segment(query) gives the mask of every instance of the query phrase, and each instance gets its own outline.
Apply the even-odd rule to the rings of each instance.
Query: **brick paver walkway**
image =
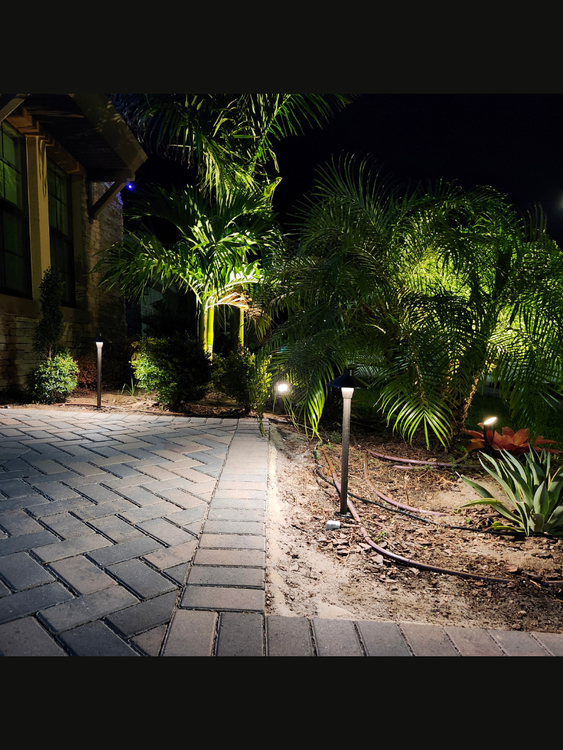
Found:
[[[563,655],[563,635],[447,628],[411,623],[360,622],[264,616],[266,548],[265,522],[269,447],[253,419],[231,420],[72,411],[7,409],[0,411],[0,655],[231,656],[284,656]]]

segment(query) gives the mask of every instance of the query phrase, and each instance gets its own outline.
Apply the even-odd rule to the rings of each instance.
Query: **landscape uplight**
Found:
[[[491,431],[497,421],[497,417],[493,416],[488,418],[482,423],[483,427],[485,442],[487,441],[487,428],[491,428]]]

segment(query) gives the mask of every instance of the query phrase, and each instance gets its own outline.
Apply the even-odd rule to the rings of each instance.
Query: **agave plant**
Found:
[[[492,529],[500,531],[505,530],[528,535],[542,533],[563,536],[563,475],[560,474],[562,466],[551,476],[551,455],[544,449],[539,456],[532,447],[523,464],[506,450],[500,450],[505,461],[497,461],[491,457],[484,455],[491,468],[480,459],[482,466],[504,491],[511,503],[512,507],[497,499],[485,488],[464,477],[463,481],[477,492],[483,499],[471,501],[464,504],[463,508],[478,505],[489,505],[507,519],[512,525],[497,521],[492,524]]]
[[[555,444],[557,441],[545,439],[542,435],[538,436],[530,446],[528,429],[521,429],[516,432],[508,427],[503,427],[501,436],[497,431],[489,429],[485,429],[485,423],[479,423],[478,426],[483,428],[483,432],[464,429],[464,432],[473,438],[466,446],[467,451],[483,450],[488,445],[493,449],[497,451],[506,451],[514,455],[521,455],[529,452],[530,448],[543,449],[549,453],[560,453],[560,450],[553,448],[545,448],[544,446],[548,444]]]

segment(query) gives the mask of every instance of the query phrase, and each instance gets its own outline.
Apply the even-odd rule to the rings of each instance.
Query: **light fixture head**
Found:
[[[366,386],[363,382],[356,378],[352,374],[352,370],[346,369],[342,375],[327,384],[330,387],[338,388],[342,389],[349,388],[353,389],[356,388],[365,388]]]
[[[494,425],[497,422],[498,418],[496,417],[491,417],[486,419],[483,423],[484,427],[490,427]]]
[[[278,394],[282,395],[287,393],[291,389],[290,388],[289,384],[285,382],[281,382],[276,385],[276,390]]]
[[[104,341],[100,333],[96,338],[95,341],[97,348],[100,349],[103,347]]]

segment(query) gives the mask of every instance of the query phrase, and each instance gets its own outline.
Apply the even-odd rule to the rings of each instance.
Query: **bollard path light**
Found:
[[[341,501],[340,514],[345,516],[349,515],[347,503],[348,485],[348,466],[349,446],[350,428],[351,402],[355,388],[365,388],[364,384],[353,376],[351,370],[347,369],[342,375],[329,383],[328,386],[341,389],[343,400],[342,441],[341,495]]]
[[[104,342],[101,333],[96,337],[95,341],[97,349],[97,408],[101,408],[101,383],[102,361],[102,348]]]

